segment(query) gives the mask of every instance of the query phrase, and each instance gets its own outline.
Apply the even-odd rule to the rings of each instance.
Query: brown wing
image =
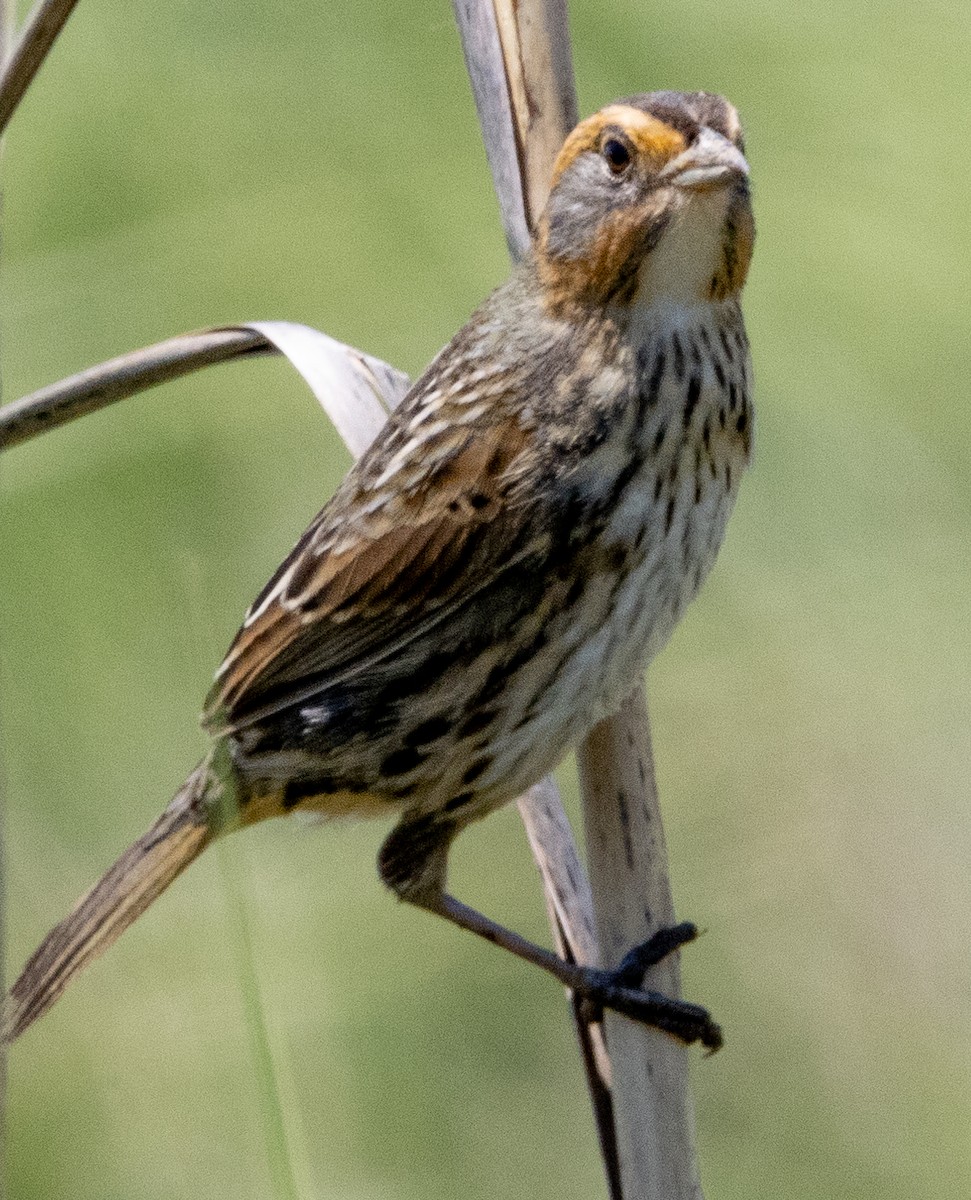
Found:
[[[537,551],[531,514],[509,500],[527,437],[519,422],[509,420],[482,428],[452,424],[411,451],[400,427],[380,440],[316,519],[252,607],[227,654],[207,702],[204,723],[213,734],[238,728],[303,700],[321,687],[342,681],[405,647],[413,639],[444,620],[516,561]]]

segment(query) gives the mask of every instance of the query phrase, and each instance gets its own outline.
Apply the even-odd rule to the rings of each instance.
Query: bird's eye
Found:
[[[603,143],[601,152],[612,172],[619,175],[627,169],[631,162],[631,150],[624,142],[617,138],[609,137]]]

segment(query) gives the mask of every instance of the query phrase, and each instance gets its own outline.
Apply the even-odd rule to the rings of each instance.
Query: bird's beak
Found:
[[[724,186],[730,182],[749,177],[749,169],[746,159],[731,141],[709,128],[704,128],[693,144],[669,163],[662,173],[662,177],[674,185],[687,190],[704,191]]]

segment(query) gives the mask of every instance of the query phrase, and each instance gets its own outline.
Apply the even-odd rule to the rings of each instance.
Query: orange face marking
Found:
[[[683,135],[664,122],[636,108],[620,104],[608,106],[579,124],[568,137],[555,162],[551,186],[555,187],[562,174],[579,155],[590,150],[597,152],[605,129],[615,127],[621,130],[633,143],[640,157],[657,170],[686,149],[686,142]]]

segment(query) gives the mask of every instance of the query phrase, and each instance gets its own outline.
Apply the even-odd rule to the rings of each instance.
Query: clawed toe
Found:
[[[639,1022],[670,1034],[686,1044],[699,1043],[712,1053],[724,1045],[721,1029],[705,1008],[655,991],[619,986],[613,972],[592,972],[581,992],[592,1007],[588,1015],[592,1019],[599,1019],[603,1009],[610,1009]]]
[[[645,972],[681,946],[695,940],[699,935],[698,928],[691,922],[683,922],[677,925],[661,928],[647,940],[629,951],[616,969],[611,973],[617,985],[621,987],[639,988],[643,980]]]
[[[668,1033],[687,1044],[699,1043],[712,1053],[724,1044],[720,1027],[703,1007],[642,988],[645,971],[678,948],[699,936],[697,927],[689,922],[661,929],[645,942],[633,948],[614,971],[590,971],[585,996],[594,1009],[590,1016],[597,1017],[597,1010],[609,1008],[633,1019]]]

